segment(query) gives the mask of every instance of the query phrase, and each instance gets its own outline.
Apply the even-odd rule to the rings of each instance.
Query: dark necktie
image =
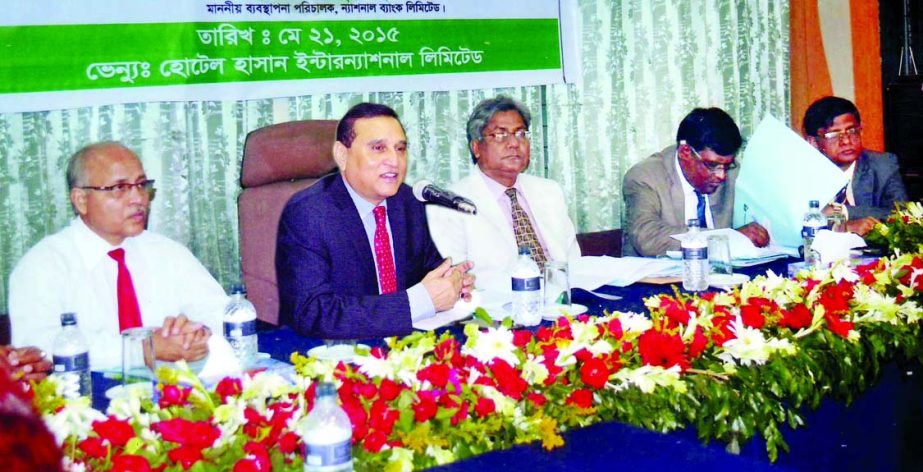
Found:
[[[119,325],[120,332],[130,328],[138,327],[142,326],[139,306],[137,298],[130,273],[125,262],[125,251],[121,248],[109,251],[108,255],[117,262],[118,266],[117,283],[117,290]]]
[[[706,202],[705,195],[697,191],[695,192],[697,199],[697,204],[696,208],[697,212],[697,216],[699,223],[699,228],[707,228],[707,223],[705,211],[706,209]]]
[[[843,204],[847,204],[847,191],[848,185],[842,188],[834,198],[834,203]]]
[[[386,222],[386,209],[382,206],[376,206],[373,211],[375,217],[376,225],[374,236],[374,247],[376,262],[378,269],[379,280],[381,293],[384,294],[396,292],[396,275],[395,270]]]
[[[530,248],[532,257],[542,271],[547,260],[543,247],[539,242],[528,215],[519,203],[515,188],[509,188],[504,192],[510,198],[514,233],[518,247],[524,246]]]

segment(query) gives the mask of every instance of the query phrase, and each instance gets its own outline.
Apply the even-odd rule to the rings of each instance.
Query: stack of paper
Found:
[[[570,282],[572,288],[581,288],[591,292],[604,285],[610,285],[622,287],[633,284],[643,278],[664,273],[675,273],[679,267],[677,262],[672,260],[635,257],[614,258],[609,256],[585,256],[570,262]]]
[[[741,160],[741,168],[735,184],[735,196],[733,225],[737,228],[755,220],[769,231],[774,244],[797,249],[801,244],[801,224],[810,200],[818,200],[823,207],[846,185],[847,179],[842,171],[791,129],[773,117],[767,116],[760,124],[751,137]]]

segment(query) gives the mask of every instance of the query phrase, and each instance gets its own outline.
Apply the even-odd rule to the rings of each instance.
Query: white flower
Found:
[[[484,385],[486,386],[480,386],[480,394],[484,397],[493,400],[495,404],[496,411],[500,414],[507,417],[511,417],[515,415],[517,402],[503,394],[493,387]]]
[[[244,400],[254,399],[277,398],[281,396],[286,395],[292,391],[291,385],[281,376],[275,373],[267,372],[260,372],[251,378],[246,376],[243,380],[243,390],[241,396]]]
[[[79,440],[85,439],[91,430],[93,421],[103,421],[107,418],[103,413],[92,408],[88,397],[82,397],[72,400],[67,400],[64,407],[59,411],[53,414],[45,415],[44,419],[46,424],[60,445],[70,436]]]
[[[398,470],[402,472],[412,472],[413,468],[413,451],[409,449],[398,447],[392,449],[388,459],[389,463],[397,464],[397,468],[390,467],[391,470]]]
[[[767,340],[762,331],[745,326],[739,316],[730,324],[730,329],[737,337],[726,342],[721,348],[722,352],[717,356],[727,364],[733,364],[736,360],[740,365],[747,366],[754,364],[764,364],[773,353],[793,354],[796,348],[786,339],[771,338]]]
[[[632,333],[637,336],[643,333],[652,327],[653,325],[650,319],[645,315],[632,312],[625,313],[620,313],[618,317],[620,321],[624,334]]]
[[[744,325],[739,316],[735,320],[731,322],[729,329],[735,333],[736,337],[724,343],[722,347],[722,352],[717,356],[722,360],[729,363],[736,359],[742,365],[748,366],[752,363],[758,364],[762,364],[768,359],[770,352],[766,340],[761,331]]]
[[[843,280],[854,283],[857,282],[860,278],[857,272],[847,262],[849,261],[839,261],[833,265],[830,270],[831,276],[833,277],[834,281],[838,283]]]
[[[384,358],[380,358],[371,355],[367,356],[357,356],[353,358],[353,362],[357,367],[358,371],[372,378],[387,378],[393,381],[393,371],[388,360],[389,356]]]
[[[425,454],[432,457],[436,460],[437,465],[442,465],[450,463],[455,461],[456,459],[454,454],[451,450],[436,446],[429,445],[425,451]]]
[[[671,387],[682,393],[686,391],[686,385],[680,378],[680,368],[677,364],[668,369],[658,366],[645,365],[635,369],[621,369],[614,375],[613,380],[617,382],[616,390],[622,390],[631,385],[638,387],[643,393],[652,393],[655,387]]]
[[[525,381],[532,385],[541,384],[546,380],[549,374],[548,370],[543,363],[544,357],[543,355],[536,356],[529,354],[522,368],[522,376]]]
[[[513,366],[519,365],[519,359],[516,353],[517,349],[513,342],[513,333],[509,329],[502,327],[496,328],[488,328],[484,331],[478,332],[472,341],[471,337],[462,349],[463,354],[472,356],[486,364],[495,359],[502,359]]]

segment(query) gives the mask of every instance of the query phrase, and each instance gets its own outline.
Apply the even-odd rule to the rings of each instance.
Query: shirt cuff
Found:
[[[436,311],[431,299],[426,289],[421,282],[408,289],[407,291],[411,314],[411,318],[412,322],[423,320],[434,316]]]

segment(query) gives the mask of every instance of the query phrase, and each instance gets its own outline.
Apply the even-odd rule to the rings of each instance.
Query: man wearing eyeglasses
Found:
[[[156,358],[167,361],[203,359],[215,345],[224,342],[221,336],[211,336],[212,331],[219,329],[227,297],[219,284],[185,247],[165,237],[146,231],[150,202],[154,181],[148,178],[138,157],[120,143],[106,142],[90,145],[76,152],[69,161],[67,172],[70,200],[77,215],[67,227],[43,239],[25,254],[11,274],[9,304],[14,345],[34,345],[50,354],[54,337],[60,330],[60,313],[76,312],[79,328],[90,344],[90,365],[93,370],[115,368],[121,365],[121,330],[143,326],[155,327],[154,346]]]
[[[511,270],[518,256],[518,247],[529,246],[533,258],[541,268],[546,261],[566,261],[580,256],[574,226],[570,219],[561,187],[554,181],[524,173],[530,163],[530,113],[523,105],[508,97],[500,96],[479,102],[469,117],[466,127],[469,151],[475,166],[470,175],[449,186],[452,191],[473,201],[479,211],[474,216],[431,205],[427,207],[431,235],[442,255],[461,260],[467,259],[474,263],[473,271],[480,286],[488,289],[509,288]]]
[[[862,235],[867,234],[880,219],[885,219],[893,208],[895,203],[907,200],[907,194],[900,175],[897,158],[894,154],[874,152],[863,148],[861,137],[861,118],[857,107],[850,101],[841,97],[828,96],[817,100],[808,107],[803,120],[803,131],[808,142],[835,164],[847,175],[848,183],[844,190],[824,209],[825,215],[835,211],[834,204],[843,205],[847,214],[847,230]]]
[[[669,236],[685,232],[689,219],[698,219],[701,228],[730,228],[733,214],[735,170],[737,166],[735,156],[742,144],[742,139],[737,125],[726,112],[718,108],[696,108],[683,119],[677,131],[677,144],[668,147],[633,166],[624,176],[623,195],[626,207],[626,230],[624,234],[623,253],[627,255],[658,256],[669,250],[680,250],[680,243]],[[769,243],[769,233],[756,222],[735,229],[748,237],[759,248]]]

